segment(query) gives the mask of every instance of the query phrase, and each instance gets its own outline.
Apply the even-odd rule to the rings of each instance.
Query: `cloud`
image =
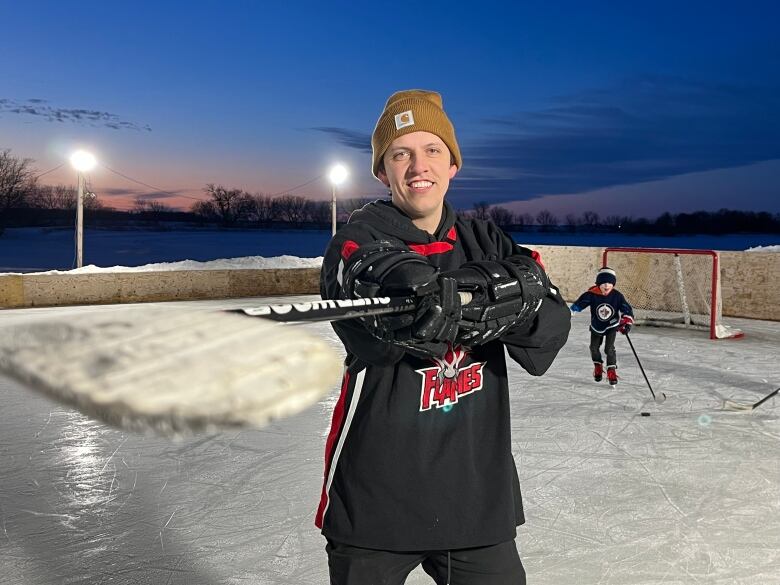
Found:
[[[5,113],[39,117],[49,122],[74,123],[99,127],[105,127],[118,130],[151,131],[151,127],[147,125],[141,125],[121,119],[118,115],[103,111],[75,108],[61,108],[50,106],[46,100],[39,98],[32,98],[22,102],[9,99],[0,99],[0,114]]]
[[[334,137],[341,144],[350,148],[370,153],[372,152],[371,143],[371,138],[370,134],[350,130],[342,128],[330,127],[314,127],[313,130],[325,133]]]
[[[191,192],[185,189],[181,189],[168,191],[145,191],[129,188],[99,188],[95,190],[99,196],[114,197],[132,197],[141,200],[155,200],[173,198],[177,197],[181,194],[187,194]]]
[[[698,82],[679,78],[643,76],[616,85],[558,98],[543,110],[501,115],[475,121],[481,126],[470,133],[470,140],[460,139],[465,167],[451,185],[448,197],[457,205],[469,207],[475,201],[482,200],[494,203],[532,199],[548,195],[578,194],[614,186],[639,184],[698,172],[737,167],[780,158],[780,87],[743,86]],[[369,135],[340,128],[315,128],[332,136],[343,145],[370,153]]]
[[[546,110],[483,120],[492,133],[462,147],[464,155],[464,172],[452,186],[453,199],[473,200],[475,195],[492,202],[529,199],[550,194],[575,194],[612,186],[636,184],[697,172],[736,167],[780,158],[780,89],[768,87],[745,87],[699,83],[673,78],[645,77],[628,81],[617,87],[562,98]]]

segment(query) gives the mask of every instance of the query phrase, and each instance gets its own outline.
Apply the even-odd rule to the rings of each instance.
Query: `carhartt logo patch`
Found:
[[[414,119],[413,114],[411,110],[409,110],[396,115],[395,116],[395,121],[396,129],[399,130],[405,127],[414,125]]]

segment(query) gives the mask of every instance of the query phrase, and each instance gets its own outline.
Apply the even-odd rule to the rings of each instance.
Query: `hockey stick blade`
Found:
[[[295,414],[312,404],[336,385],[342,369],[341,360],[325,341],[306,333],[302,328],[281,327],[269,321],[248,319],[221,311],[201,311],[144,306],[87,313],[0,328],[0,371],[29,387],[104,422],[125,429],[169,435],[181,435],[247,426],[260,426],[272,420]]]
[[[728,399],[724,401],[723,409],[733,411],[752,411],[765,402],[780,392],[780,388],[778,388],[773,391],[758,401],[752,404],[745,404],[732,401]]]

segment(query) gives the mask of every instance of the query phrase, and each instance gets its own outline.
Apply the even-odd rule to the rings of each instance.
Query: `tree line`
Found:
[[[84,198],[85,220],[115,223],[138,223],[183,222],[231,227],[326,227],[331,221],[331,201],[314,200],[290,194],[271,196],[210,183],[204,187],[205,199],[196,201],[187,211],[176,210],[155,199],[136,199],[131,210],[119,211],[104,203],[98,195],[87,192]],[[780,233],[780,214],[726,210],[674,214],[665,213],[653,220],[616,215],[601,216],[596,212],[588,210],[579,215],[568,214],[560,218],[546,208],[536,213],[514,212],[504,207],[483,201],[474,204],[471,209],[457,209],[459,215],[491,220],[508,231],[544,231],[593,232],[606,231],[670,235],[702,233],[716,234],[745,232]],[[76,206],[77,190],[74,186],[42,184],[38,179],[31,159],[14,157],[9,150],[0,150],[0,235],[5,225],[64,225],[70,223]],[[337,210],[339,222],[345,221],[351,213],[373,199],[367,198],[339,198]]]

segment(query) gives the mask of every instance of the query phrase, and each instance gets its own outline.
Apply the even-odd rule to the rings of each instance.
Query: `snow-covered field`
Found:
[[[667,402],[655,406],[625,339],[617,340],[621,382],[615,389],[591,381],[586,314],[577,314],[569,342],[547,375],[536,379],[510,365],[514,451],[523,490],[527,519],[517,538],[530,583],[586,585],[771,585],[780,581],[780,398],[773,398],[751,414],[722,411],[724,398],[750,404],[780,385],[780,323],[730,319],[747,334],[743,340],[712,342],[704,334],[668,329],[635,327],[632,338],[655,389],[667,393]],[[197,437],[179,443],[115,431],[25,390],[0,377],[3,404],[0,433],[0,585],[101,584],[320,584],[328,582],[324,540],[312,524],[322,482],[324,441],[337,395],[336,383],[328,397],[302,414],[261,429]],[[114,306],[11,310],[2,319],[17,322],[61,312],[77,318],[82,311],[111,311]],[[207,308],[252,305],[279,299],[198,302]],[[306,326],[340,347],[328,324]],[[407,582],[413,585],[431,582],[419,568]]]
[[[217,259],[261,256],[267,258],[285,255],[309,258],[321,257],[330,238],[330,231],[291,230],[285,231],[241,230],[154,231],[88,230],[84,234],[84,265],[103,267],[125,266],[130,267],[161,263],[173,263],[187,260],[205,262]],[[0,240],[0,272],[23,272],[72,269],[75,265],[75,250],[73,230],[57,229],[18,228],[6,230]]]
[[[149,264],[174,263],[186,260],[206,262],[221,258],[295,256],[305,258],[316,258],[322,256],[330,237],[330,231],[297,230],[275,231],[253,230],[194,230],[188,231],[100,230],[86,229],[84,237],[84,264],[100,267],[135,267]],[[541,233],[512,234],[516,241],[532,245],[617,246],[665,247],[726,250],[743,250],[751,248],[774,246],[775,252],[780,246],[780,235],[750,234],[715,236],[680,236],[672,237],[613,234],[589,234]],[[74,234],[72,229],[15,228],[6,230],[0,238],[0,272],[25,272],[69,269],[75,267]]]

